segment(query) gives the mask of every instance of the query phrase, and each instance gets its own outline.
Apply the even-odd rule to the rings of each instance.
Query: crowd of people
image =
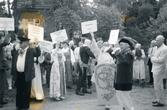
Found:
[[[138,86],[144,87],[146,79],[146,63],[149,67],[149,73],[150,79],[149,83],[153,84],[155,93],[155,99],[152,104],[157,107],[166,105],[164,99],[165,80],[167,77],[166,71],[167,63],[167,46],[164,44],[165,40],[164,36],[160,35],[157,36],[156,39],[151,41],[150,47],[148,50],[148,59],[146,56],[145,52],[142,48],[142,45],[139,43],[134,44],[133,42],[128,39],[120,39],[116,45],[111,45],[107,42],[103,42],[103,39],[96,40],[93,33],[89,34],[88,33],[89,37],[80,37],[78,33],[74,32],[73,40],[69,41],[59,42],[53,44],[53,48],[50,53],[41,50],[37,42],[28,42],[30,41],[25,34],[20,32],[17,37],[16,41],[11,41],[11,37],[7,34],[5,32],[1,32],[0,35],[0,99],[0,108],[7,103],[4,97],[5,88],[11,89],[16,88],[16,106],[17,110],[28,110],[30,105],[30,99],[34,99],[38,101],[43,101],[45,97],[43,85],[46,85],[49,91],[49,96],[51,100],[56,101],[60,101],[66,98],[67,89],[75,89],[75,94],[82,96],[92,93],[92,82],[94,78],[94,72],[95,66],[103,62],[117,65],[116,66],[114,88],[117,90],[116,95],[120,105],[123,106],[123,110],[135,110],[135,105],[130,96],[130,92],[134,83],[140,85]]]

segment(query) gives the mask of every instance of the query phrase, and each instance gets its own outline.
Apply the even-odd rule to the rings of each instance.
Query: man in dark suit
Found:
[[[80,92],[79,92],[75,94],[82,95],[85,93],[90,93],[92,92],[87,90],[87,85],[86,81],[88,81],[88,83],[91,83],[90,79],[88,80],[87,74],[89,66],[88,67],[88,63],[90,59],[90,58],[94,58],[95,60],[95,57],[93,53],[92,52],[89,47],[91,43],[91,41],[87,39],[85,39],[84,44],[80,49],[80,53],[81,63],[80,65],[82,69],[82,75],[78,76],[82,78],[80,79],[82,79],[80,83],[81,83],[80,86]]]
[[[5,58],[3,48],[4,47],[9,44],[10,40],[9,36],[5,36],[5,33],[4,32],[0,32],[0,108],[2,108],[4,104],[8,103],[4,101],[4,93],[6,88],[5,88],[7,85],[6,86],[7,82],[6,83],[7,79],[6,75],[5,70],[7,66],[6,61],[5,63]]]
[[[20,42],[20,49],[16,52],[15,53],[15,60],[12,61],[15,61],[12,66],[13,66],[13,73],[16,73],[16,104],[17,110],[28,110],[30,105],[30,100],[31,88],[31,84],[32,80],[35,76],[34,59],[34,57],[39,57],[40,55],[40,51],[39,47],[31,48],[29,46],[29,39],[25,37],[24,38],[22,33],[18,38],[19,38]]]

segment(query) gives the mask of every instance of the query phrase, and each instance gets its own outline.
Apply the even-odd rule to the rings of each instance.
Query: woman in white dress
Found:
[[[31,98],[34,98],[38,101],[42,101],[44,98],[44,94],[42,85],[41,72],[40,65],[38,61],[38,58],[34,58],[34,63],[35,61],[34,65],[35,69],[35,77],[32,81],[31,96]]]
[[[60,71],[59,67],[58,52],[58,45],[52,50],[51,55],[51,62],[53,62],[51,69],[50,78],[50,90],[49,92],[50,98],[54,100],[55,101],[60,101],[61,92],[60,91]]]
[[[136,44],[135,46],[135,50],[133,50],[133,53],[135,57],[134,56],[133,71],[133,79],[136,80],[137,80],[137,82],[141,85],[145,84],[144,83],[145,77],[146,77],[145,72],[145,61],[144,63],[145,54],[143,49],[141,49],[141,44]]]
[[[60,45],[58,45],[59,47],[57,51],[58,55],[59,66],[60,76],[60,96],[61,94],[60,98],[61,100],[65,99],[66,91],[66,83],[65,70],[65,57],[63,53],[61,47],[60,49]]]

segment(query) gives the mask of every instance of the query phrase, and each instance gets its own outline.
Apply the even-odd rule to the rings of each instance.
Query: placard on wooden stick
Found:
[[[0,31],[14,31],[15,27],[14,26],[14,18],[10,18],[0,17]]]
[[[82,22],[81,24],[82,34],[88,34],[86,33],[96,32],[97,30],[97,20],[93,20],[91,21]]]
[[[109,40],[108,39],[109,44],[117,44],[119,33],[120,30],[118,29],[116,30],[111,30]]]
[[[39,43],[39,46],[42,51],[50,53],[53,48],[53,43],[49,41],[44,41],[46,40],[42,41]]]
[[[44,37],[44,28],[42,27],[37,26],[30,24],[28,24],[28,38],[31,39],[31,42],[39,41],[43,41]]]
[[[68,40],[68,38],[67,33],[65,29],[61,30],[51,33],[50,34],[52,41],[53,42],[62,42],[66,40]]]

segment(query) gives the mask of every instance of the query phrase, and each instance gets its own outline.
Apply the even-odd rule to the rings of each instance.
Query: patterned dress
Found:
[[[66,93],[66,83],[65,70],[65,64],[64,63],[65,59],[64,55],[63,55],[61,50],[59,50],[58,53],[59,69],[60,73],[60,92],[61,96],[63,96],[64,97]]]
[[[51,56],[51,60],[53,63],[51,68],[50,79],[50,93],[49,91],[50,98],[54,98],[62,96],[60,94],[60,71],[59,67],[58,54],[56,49],[55,48],[52,52]]]

